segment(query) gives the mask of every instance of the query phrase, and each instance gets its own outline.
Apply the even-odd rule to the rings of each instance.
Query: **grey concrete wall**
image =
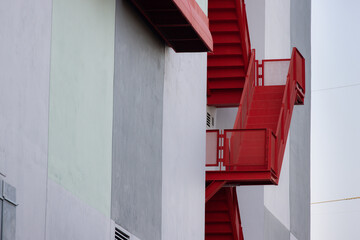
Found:
[[[118,0],[116,8],[115,64],[114,87],[113,149],[112,182],[112,201],[111,216],[114,221],[141,239],[152,240],[161,240],[162,172],[162,142],[164,63],[165,45],[144,20],[134,7],[127,0]]]
[[[205,122],[206,118],[206,87],[207,65],[207,57],[206,53],[189,53],[179,54],[167,47],[165,57],[166,62],[165,67],[164,102],[163,103],[164,108],[163,115],[163,128],[162,199],[162,240],[175,240],[192,239],[200,240],[204,238],[205,206],[204,195],[205,197],[205,154],[206,126]]]
[[[47,224],[46,233],[46,240],[60,240],[69,239],[73,240],[82,239],[94,240],[105,239],[103,240],[111,239],[113,229],[110,228],[111,224],[111,219],[110,219],[99,211],[77,197],[71,192],[67,190],[61,185],[50,179],[49,178],[48,183],[47,212],[46,223]]]
[[[265,0],[245,0],[247,13],[249,32],[250,33],[251,47],[256,50],[256,58],[260,60],[264,59],[265,55]]]
[[[305,106],[295,106],[291,123],[290,146],[290,213],[291,211],[290,224],[291,232],[297,239],[302,240],[310,239],[310,141],[311,93],[311,0],[291,0],[291,46],[298,48],[306,60],[306,89]]]
[[[36,0],[32,1],[20,0],[2,0],[0,4],[0,104],[0,173],[5,175],[4,180],[15,187],[17,191],[17,200],[19,204],[16,210],[16,239],[35,239],[40,240],[45,238],[45,221],[48,139],[49,78],[50,60],[51,14],[51,0]]]
[[[264,216],[264,220],[265,224],[264,229],[264,239],[267,240],[289,240],[290,238],[290,231],[279,221],[277,217],[275,217],[265,206]]]

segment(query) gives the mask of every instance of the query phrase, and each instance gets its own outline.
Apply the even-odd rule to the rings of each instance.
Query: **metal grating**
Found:
[[[129,240],[130,238],[130,236],[123,231],[116,227],[115,228],[115,240]]]

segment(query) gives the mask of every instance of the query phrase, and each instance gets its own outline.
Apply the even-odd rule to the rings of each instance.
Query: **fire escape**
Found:
[[[208,83],[207,98],[209,106],[222,107],[239,107],[233,129],[225,130],[208,130],[206,136],[206,188],[205,239],[230,239],[239,240],[243,239],[240,216],[237,200],[236,186],[243,185],[251,185],[278,184],[294,105],[300,105],[304,103],[305,86],[305,60],[295,47],[292,52],[291,59],[263,60],[261,63],[255,59],[255,50],[251,50],[244,0],[209,0],[209,11],[210,29],[214,43],[214,49],[212,53],[208,53]]]
[[[222,107],[239,107],[233,129],[219,130],[208,130],[206,134],[206,157],[205,240],[243,240],[240,215],[237,198],[236,186],[243,185],[253,185],[278,184],[294,105],[300,105],[304,103],[305,88],[305,60],[295,47],[292,52],[291,59],[283,59],[258,61],[255,57],[255,50],[251,50],[251,46],[244,0],[208,0],[208,18],[203,12],[195,0],[160,0],[156,1],[140,0],[130,0],[154,28],[169,46],[177,52],[200,52],[213,51],[208,53],[207,80],[207,106]]]

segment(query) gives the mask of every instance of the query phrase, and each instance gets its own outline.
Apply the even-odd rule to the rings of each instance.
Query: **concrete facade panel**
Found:
[[[247,17],[251,44],[252,49],[256,49],[256,58],[259,59],[264,59],[265,55],[265,0],[245,0],[247,13]]]
[[[0,21],[1,25],[0,38],[0,125],[0,174],[3,175],[5,181],[17,188],[17,200],[19,205],[16,209],[16,239],[44,239],[45,224],[46,193],[48,132],[49,84],[51,25],[51,0],[37,0],[31,1],[19,0],[15,1],[9,0],[0,1]]]
[[[117,0],[116,6],[115,68],[114,83],[114,109],[113,134],[112,195],[111,218],[118,224],[141,239],[152,240],[161,240],[162,192],[162,140],[163,118],[163,99],[165,46],[163,42],[129,1],[123,0]]]
[[[95,240],[104,239],[110,239],[111,235],[111,219],[102,213],[88,205],[87,203],[76,197],[73,194],[57,183],[49,179],[48,184],[47,218],[46,231],[46,239],[50,240],[79,239]]]
[[[162,167],[162,240],[200,239],[204,239],[205,185],[205,154],[206,126],[205,122],[206,118],[206,87],[207,65],[207,55],[203,53],[193,54],[178,54],[168,47],[166,47],[165,58],[165,75],[163,109],[163,134],[162,145],[163,143],[162,156],[163,160]]]
[[[249,240],[260,240],[264,239],[264,227],[266,219],[265,220],[264,193],[264,186],[242,186],[237,188],[238,201],[241,219],[242,227],[243,229],[244,239]]]
[[[306,62],[306,90],[305,105],[296,107],[294,109],[291,125],[290,146],[290,191],[291,233],[298,239],[305,240],[310,239],[310,144],[311,114],[311,0],[291,0],[291,47],[297,47],[304,57]]]
[[[67,189],[75,195],[104,214],[110,217],[111,187],[111,172],[113,89],[115,12],[115,0],[53,0],[52,47],[50,85],[49,148],[49,177]]]
[[[278,186],[264,186],[264,205],[267,209],[269,211],[290,231],[290,204],[289,173],[290,175],[289,168],[289,152],[290,144],[288,139],[286,146],[281,170],[279,183]]]
[[[289,240],[290,238],[290,231],[279,221],[277,217],[272,214],[266,207],[265,209],[265,215],[264,213],[265,223],[264,229],[265,235],[264,240]]]
[[[286,58],[290,58],[291,53],[290,44],[290,0],[273,0],[271,1],[265,1],[265,56],[264,54],[265,59],[272,59],[279,58],[277,59]]]

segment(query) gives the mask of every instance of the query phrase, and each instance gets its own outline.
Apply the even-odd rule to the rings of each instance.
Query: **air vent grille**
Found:
[[[210,113],[207,112],[207,127],[209,127],[210,129],[211,123],[211,117]]]
[[[115,240],[129,240],[130,238],[130,236],[118,228],[115,228]]]

